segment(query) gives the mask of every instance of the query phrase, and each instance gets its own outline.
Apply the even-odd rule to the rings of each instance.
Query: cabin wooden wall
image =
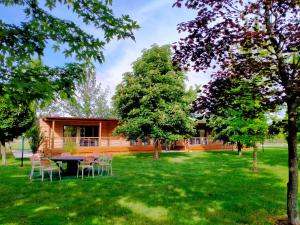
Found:
[[[101,138],[103,138],[101,142],[102,146],[88,147],[77,147],[75,155],[85,155],[105,153],[121,154],[134,153],[153,152],[154,148],[153,145],[149,145],[145,146],[141,145],[134,146],[130,146],[130,143],[124,138],[118,136],[114,137],[113,135],[113,131],[118,125],[118,121],[95,121],[65,120],[55,120],[54,125],[54,132],[52,133],[52,121],[47,121],[40,119],[39,121],[41,130],[44,135],[45,140],[41,148],[46,154],[51,156],[61,154],[63,151],[63,127],[67,125],[74,126],[99,126],[100,122],[101,122]],[[220,150],[230,149],[233,147],[230,145],[225,145],[225,146],[220,143],[210,143],[207,145],[187,145],[186,147],[184,141],[178,141],[175,146],[175,150],[196,151]],[[52,139],[52,135],[53,135],[54,139]],[[116,144],[119,142],[121,144]]]

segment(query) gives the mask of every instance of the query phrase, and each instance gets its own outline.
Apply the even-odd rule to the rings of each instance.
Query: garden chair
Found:
[[[89,156],[84,159],[84,160],[80,162],[81,161],[78,161],[77,178],[79,177],[79,170],[81,169],[82,176],[82,180],[84,175],[84,170],[87,169],[88,169],[88,177],[90,173],[91,170],[92,172],[93,178],[94,176],[94,167],[95,157],[93,156]]]
[[[108,154],[110,155],[103,155],[99,157],[98,158],[95,162],[95,164],[98,168],[98,175],[100,172],[100,166],[101,168],[101,175],[103,175],[104,168],[106,170],[108,174],[112,175],[112,155]]]
[[[71,156],[71,153],[69,152],[65,152],[61,153],[61,156]]]
[[[42,174],[41,165],[41,158],[40,154],[36,153],[37,154],[33,154],[30,158],[31,164],[31,168],[30,179],[31,181],[35,170],[36,169],[38,169],[40,175]]]
[[[47,172],[48,172],[48,173],[50,177],[50,181],[52,182],[52,179],[53,171],[58,171],[60,181],[61,179],[61,173],[60,166],[58,166],[55,164],[53,164],[51,160],[46,158],[44,159],[42,159],[41,162],[42,179],[43,182],[44,178],[44,173]]]

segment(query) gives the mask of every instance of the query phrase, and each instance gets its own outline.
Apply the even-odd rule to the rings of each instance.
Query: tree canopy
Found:
[[[138,28],[138,24],[127,15],[115,16],[111,8],[112,1],[108,0],[98,1],[99,0],[76,1],[48,0],[44,1],[30,0],[26,1],[22,0],[3,0],[0,4],[9,7],[19,7],[23,9],[24,13],[24,19],[21,19],[20,23],[12,24],[0,19],[0,94],[1,98],[5,98],[6,105],[12,107],[11,111],[18,110],[21,104],[24,108],[24,112],[30,109],[30,105],[34,101],[47,99],[55,97],[54,93],[59,95],[70,96],[74,93],[75,84],[83,79],[86,70],[93,67],[93,63],[102,63],[104,59],[103,50],[104,46],[113,39],[122,39],[129,38],[134,40],[133,31]],[[103,37],[97,37],[87,32],[83,29],[74,21],[58,18],[52,10],[60,5],[64,5],[72,13],[78,16],[79,21],[84,24],[92,27],[102,32]],[[70,62],[58,67],[52,67],[41,63],[45,50],[50,47],[56,52],[61,52],[63,56],[70,59]],[[16,122],[10,124],[13,134],[8,134],[6,130],[1,130],[0,134],[7,134],[6,139],[12,135],[17,136],[30,127],[24,125],[22,129],[17,129],[19,124],[23,124],[25,114],[13,113],[6,118]],[[2,117],[0,123],[6,124]],[[30,120],[29,111],[28,117],[25,121]]]
[[[150,139],[154,139],[155,151],[154,158],[158,160],[158,150],[157,152],[158,143],[163,140],[173,141],[183,139],[193,133],[193,121],[189,114],[190,104],[194,96],[190,91],[186,91],[184,82],[186,78],[184,74],[176,69],[172,64],[170,47],[153,45],[150,49],[143,51],[142,56],[133,63],[133,72],[124,73],[122,83],[117,86],[116,92],[113,98],[113,102],[116,110],[121,120],[121,125],[116,129],[116,133],[125,135],[130,139],[140,139],[145,140]]]
[[[41,108],[38,113],[43,116],[58,116],[65,115],[75,117],[98,117],[107,118],[112,116],[112,110],[109,105],[108,100],[109,88],[103,89],[101,83],[97,82],[96,75],[94,71],[86,71],[87,74],[82,82],[76,84],[75,86],[76,92],[68,99],[63,99],[56,95],[56,99],[49,104],[45,106],[41,105]]]
[[[297,126],[296,122],[297,110],[300,100],[300,59],[299,55],[300,43],[300,5],[298,0],[276,0],[272,1],[268,0],[245,1],[239,0],[216,1],[212,0],[176,0],[175,6],[180,7],[184,4],[187,8],[198,11],[195,19],[179,24],[177,29],[181,32],[186,32],[187,36],[181,39],[174,47],[175,54],[174,61],[182,67],[190,67],[197,71],[206,69],[215,65],[222,71],[225,76],[231,76],[229,65],[236,64],[235,73],[241,77],[254,76],[263,76],[265,80],[264,86],[271,94],[265,103],[272,106],[284,103],[287,105],[288,125],[289,179],[287,197],[287,212],[290,225],[299,224],[298,207],[298,171],[297,142]]]

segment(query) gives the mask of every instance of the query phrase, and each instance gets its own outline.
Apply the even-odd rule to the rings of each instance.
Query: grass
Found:
[[[287,154],[286,148],[272,148],[258,154],[260,171],[256,173],[251,172],[251,151],[244,153],[243,157],[239,158],[236,152],[230,152],[167,153],[162,155],[160,161],[153,161],[150,154],[126,155],[113,157],[114,176],[99,176],[81,179],[74,177],[63,178],[62,182],[55,179],[52,183],[48,181],[42,183],[39,177],[35,177],[34,181],[30,182],[28,178],[30,167],[29,161],[25,162],[25,167],[19,167],[20,162],[10,158],[8,167],[0,166],[0,224],[15,225],[20,224],[92,224],[114,224],[118,225],[151,224],[155,225],[188,224],[259,224],[263,225],[272,224],[279,218],[285,216],[286,208]]]

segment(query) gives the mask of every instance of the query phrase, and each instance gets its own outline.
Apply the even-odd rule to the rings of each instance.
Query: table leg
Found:
[[[67,168],[65,172],[66,175],[76,175],[77,173],[78,165],[78,161],[68,161],[67,164]]]

